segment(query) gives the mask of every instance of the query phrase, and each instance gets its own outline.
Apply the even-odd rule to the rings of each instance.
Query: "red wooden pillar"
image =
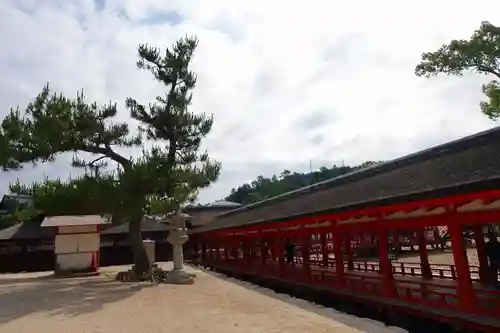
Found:
[[[276,248],[277,238],[274,237],[270,239],[269,247],[270,251],[270,256],[272,260],[271,260],[274,265],[276,262],[276,256],[277,250]]]
[[[304,277],[306,282],[309,282],[311,277],[310,270],[310,254],[311,240],[311,236],[310,234],[306,234],[301,237],[302,239],[302,251],[303,267]]]
[[[255,247],[255,239],[251,238],[248,240],[247,246],[248,244],[247,252],[248,250],[248,256],[252,266],[253,267],[255,263],[256,254]]]
[[[267,244],[267,240],[263,238],[261,240],[260,246],[261,264],[263,266],[267,265],[266,264],[267,251],[268,247]]]
[[[233,260],[232,265],[234,266],[238,266],[239,264],[239,242],[237,237],[233,237],[231,241],[231,249],[230,249],[232,260]]]
[[[416,230],[416,236],[419,250],[421,265],[421,269],[423,278],[427,279],[431,279],[432,277],[432,273],[428,257],[427,248],[427,244],[425,234],[425,230],[424,228],[420,228]]]
[[[462,226],[459,220],[455,219],[448,224],[448,229],[450,234],[452,250],[457,274],[457,291],[459,306],[462,311],[473,312],[477,303],[476,294],[475,294],[470,276],[469,266],[462,235]],[[453,214],[454,218],[457,214]]]
[[[229,238],[226,238],[226,241],[224,243],[224,260],[226,265],[229,264],[229,248],[230,244],[229,242]]]
[[[486,254],[486,249],[483,231],[483,225],[474,225],[473,228],[475,244],[476,244],[476,249],[479,261],[479,266],[480,264],[479,271],[480,281],[485,284],[490,282],[491,279],[489,273],[489,267],[488,260]]]
[[[379,229],[377,233],[378,247],[379,251],[380,271],[384,278],[383,285],[384,283],[384,292],[387,297],[391,297],[395,296],[395,283],[393,275],[392,265],[389,258],[389,248],[387,232],[385,230]]]
[[[210,262],[212,261],[212,246],[210,241],[207,241],[206,244],[207,257],[207,261]]]
[[[272,270],[272,274],[275,275],[277,274],[279,268],[278,261],[278,252],[279,254],[278,247],[278,238],[274,236],[271,240],[270,247],[271,254],[270,252],[271,258]]]
[[[204,246],[205,255],[205,259],[207,262],[210,261],[210,246],[208,241],[206,240],[205,239],[203,244]]]
[[[214,262],[215,262],[216,258],[216,247],[215,240],[211,240],[210,245],[210,253],[211,261]]]
[[[225,250],[226,252],[226,260],[228,264],[231,262],[232,255],[233,241],[233,237],[229,236],[226,240]]]
[[[254,268],[254,258],[253,239],[250,239],[246,238],[245,241],[245,253],[246,257],[245,264],[248,269],[253,270]]]
[[[259,251],[261,247],[262,244],[261,243],[260,238],[252,238],[250,239],[251,243],[251,253],[252,267],[261,266],[261,263],[259,259],[260,259],[258,255],[259,255]]]
[[[344,285],[344,260],[342,246],[342,236],[340,232],[336,231],[335,230],[332,234],[332,239],[334,247],[335,263],[335,270],[337,277],[338,285],[340,286]]]
[[[215,260],[218,264],[221,260],[220,251],[221,243],[219,238],[215,238],[214,240],[215,254]]]
[[[242,245],[241,241],[239,237],[235,237],[235,238],[233,241],[233,253],[235,260],[234,265],[240,267],[241,267],[242,263]],[[240,257],[241,254],[241,259]]]
[[[248,263],[252,261],[252,243],[250,239],[246,238],[244,240],[244,247],[245,261]]]
[[[284,276],[286,267],[285,260],[284,246],[285,242],[283,237],[281,235],[278,239],[277,244],[277,249],[279,268],[280,276]]]
[[[327,232],[324,232],[320,234],[321,247],[322,257],[322,263],[323,267],[328,267],[329,265],[329,256],[327,238]]]
[[[205,262],[206,260],[206,242],[204,241],[202,241],[201,246],[201,256],[202,262]]]
[[[238,237],[238,238],[235,239],[235,249],[236,259],[236,263],[240,268],[243,264],[243,244],[242,239]]]
[[[348,270],[353,270],[354,268],[353,260],[352,241],[352,236],[350,235],[346,235],[345,238],[345,251],[347,259],[348,265]]]

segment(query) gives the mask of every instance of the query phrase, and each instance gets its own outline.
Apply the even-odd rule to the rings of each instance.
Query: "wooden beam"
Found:
[[[236,230],[243,232],[254,230],[261,230],[265,228],[281,228],[292,227],[297,225],[315,223],[319,221],[336,221],[343,219],[358,218],[362,216],[374,216],[385,215],[401,211],[410,211],[424,207],[450,206],[448,205],[458,206],[477,199],[482,199],[488,201],[492,201],[500,199],[500,190],[488,190],[490,191],[477,192],[447,197],[422,200],[386,206],[375,207],[337,213],[325,213],[281,221],[275,221],[267,223],[261,223],[250,226],[242,226],[215,230],[204,233],[209,234],[219,232],[225,235]],[[438,221],[433,217],[423,217],[421,222],[430,223],[429,226],[442,224],[442,221]],[[404,222],[409,223],[408,228],[421,226],[415,220],[409,219]],[[402,225],[387,224],[392,228],[396,228]],[[401,219],[396,219],[397,223],[401,223]],[[354,230],[358,227],[352,227]],[[322,230],[321,227],[318,231]]]

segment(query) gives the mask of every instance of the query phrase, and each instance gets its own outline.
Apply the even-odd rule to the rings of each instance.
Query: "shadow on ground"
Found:
[[[277,293],[273,290],[257,286],[251,283],[233,278],[227,276],[195,265],[190,265],[193,269],[201,271],[206,274],[221,279],[265,296],[270,297],[305,310],[328,318],[363,332],[378,333],[398,332],[403,333],[408,331],[399,327],[387,327],[384,323],[366,318],[355,317],[355,316],[340,312],[336,310],[298,298],[293,297],[287,294]]]
[[[43,312],[48,315],[56,315],[77,316],[81,314],[92,313],[97,311],[107,304],[113,303],[130,297],[142,289],[154,286],[146,282],[140,283],[125,283],[115,282],[113,276],[106,276],[82,278],[55,278],[48,275],[21,277],[23,276],[0,277],[0,324],[4,324],[21,317],[35,313]]]

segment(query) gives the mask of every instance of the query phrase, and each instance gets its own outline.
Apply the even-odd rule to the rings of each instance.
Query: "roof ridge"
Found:
[[[486,130],[425,149],[393,159],[389,161],[371,166],[342,175],[294,190],[251,204],[228,211],[217,215],[217,217],[229,216],[241,212],[264,206],[267,204],[277,202],[318,190],[330,188],[328,185],[339,185],[344,181],[349,182],[391,171],[395,169],[432,159],[445,154],[455,153],[489,142],[494,139],[500,139],[500,126],[496,126]]]

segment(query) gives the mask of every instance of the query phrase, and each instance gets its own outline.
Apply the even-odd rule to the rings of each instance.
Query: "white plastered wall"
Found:
[[[83,270],[88,268],[91,266],[94,253],[99,251],[100,243],[100,236],[97,230],[96,226],[70,226],[66,227],[60,227],[55,238],[55,252],[58,269],[63,271],[68,270]]]

